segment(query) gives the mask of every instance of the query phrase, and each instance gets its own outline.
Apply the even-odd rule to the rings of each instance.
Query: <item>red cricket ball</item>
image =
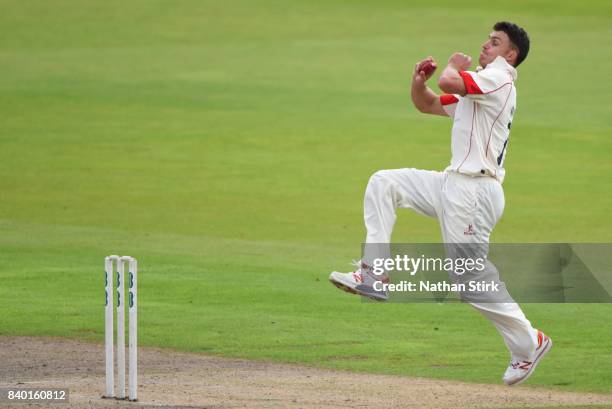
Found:
[[[431,61],[430,60],[426,60],[420,64],[418,68],[418,72],[424,71],[422,72],[424,72],[426,76],[430,76],[435,70],[437,67],[437,65]]]

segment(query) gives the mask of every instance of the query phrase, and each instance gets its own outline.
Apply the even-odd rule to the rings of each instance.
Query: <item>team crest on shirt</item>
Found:
[[[470,223],[464,231],[464,235],[475,235],[475,233],[476,233],[472,224],[471,225]]]

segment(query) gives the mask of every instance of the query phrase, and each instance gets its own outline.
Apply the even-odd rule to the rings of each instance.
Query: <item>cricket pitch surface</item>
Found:
[[[20,337],[0,336],[0,388],[9,387],[29,388],[38,387],[69,389],[70,403],[47,405],[56,408],[136,408],[140,407],[155,408],[418,408],[422,409],[491,408],[612,404],[612,395],[565,392],[536,388],[517,387],[509,388],[502,385],[488,385],[386,375],[375,375],[314,368],[301,365],[275,363],[216,357],[150,348],[139,348],[139,402],[127,402],[101,398],[105,387],[104,345],[54,338]],[[2,406],[10,408],[39,407],[43,406],[18,404]]]

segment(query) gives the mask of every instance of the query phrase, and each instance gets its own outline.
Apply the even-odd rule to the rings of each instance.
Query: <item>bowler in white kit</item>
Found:
[[[476,70],[470,72],[471,58],[463,53],[454,53],[450,58],[437,83],[443,94],[439,96],[426,85],[434,72],[425,66],[435,69],[436,61],[430,57],[416,64],[412,78],[411,96],[415,107],[423,113],[450,117],[453,121],[450,165],[442,172],[409,168],[378,171],[371,176],[365,192],[364,205],[364,218],[367,231],[365,252],[355,271],[347,273],[332,272],[329,280],[342,290],[383,301],[388,298],[388,292],[373,288],[375,282],[388,282],[388,276],[374,274],[372,268],[374,255],[368,253],[368,244],[390,243],[397,208],[408,208],[439,221],[444,244],[484,244],[486,249],[493,229],[502,216],[505,203],[502,185],[505,175],[504,164],[508,151],[512,123],[517,104],[516,80],[518,67],[528,55],[530,40],[524,29],[510,22],[498,22],[483,45]],[[503,376],[504,384],[515,385],[524,381],[530,376],[541,359],[552,347],[551,339],[532,325],[516,302],[469,302],[491,321],[503,338],[512,358]]]

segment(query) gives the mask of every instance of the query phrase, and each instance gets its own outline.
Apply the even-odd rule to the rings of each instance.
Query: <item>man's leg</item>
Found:
[[[537,346],[537,330],[533,328],[518,304],[514,302],[502,303],[472,303],[470,304],[491,321],[502,337],[513,358],[517,360],[523,360],[528,361],[532,356],[533,352]]]
[[[450,243],[451,248],[456,243],[473,243],[478,252],[487,255],[490,234],[503,213],[504,203],[503,190],[498,182],[490,178],[472,178],[454,173],[450,173],[444,186],[442,196],[442,214],[441,225],[445,243]],[[504,381],[510,385],[521,382],[529,376],[540,358],[550,349],[549,339],[545,335],[533,328],[517,303],[513,301],[504,286],[502,287],[503,294],[482,294],[470,299],[470,295],[466,296],[468,302],[492,322],[502,337],[512,356],[509,369],[504,376]],[[499,274],[493,264],[489,260],[482,275],[499,282]],[[518,369],[511,369],[515,362]],[[496,302],[501,299],[508,302]]]
[[[377,291],[373,288],[376,281],[387,281],[386,276],[375,276],[372,271],[373,259],[388,257],[391,235],[396,218],[396,208],[410,208],[422,214],[432,217],[437,217],[440,204],[440,194],[444,175],[440,172],[413,169],[379,170],[372,175],[366,188],[364,200],[364,218],[367,231],[366,242],[362,259],[358,266],[357,271],[348,273],[332,272],[330,276],[330,281],[339,288],[349,292],[369,297],[378,300],[387,300],[387,294],[383,291]]]
[[[399,169],[397,170],[381,170],[372,175],[366,188],[364,200],[364,220],[367,231],[363,259],[366,264],[371,265],[373,260],[378,257],[384,258],[389,256],[389,244],[391,240],[392,231],[396,220],[396,208],[409,208],[421,214],[431,217],[439,217],[441,190],[444,176],[441,172],[412,169]]]

